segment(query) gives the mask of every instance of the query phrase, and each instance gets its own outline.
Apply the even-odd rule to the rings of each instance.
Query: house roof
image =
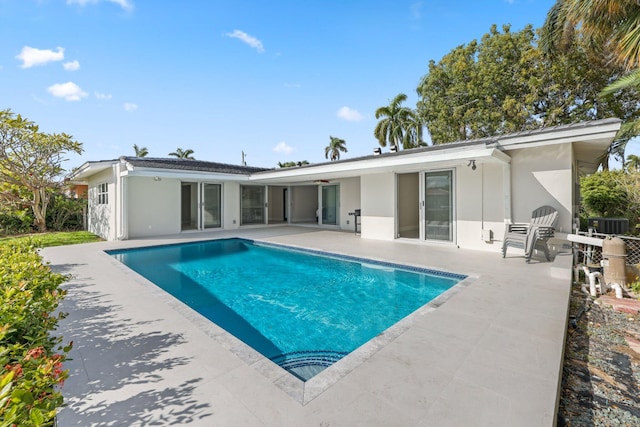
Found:
[[[191,171],[198,171],[228,174],[242,174],[244,175],[269,170],[268,168],[237,165],[191,159],[169,158],[158,158],[122,157],[120,158],[135,167],[154,168]]]
[[[275,169],[235,165],[191,159],[122,157],[117,160],[84,163],[72,176],[72,180],[83,180],[118,163],[125,163],[130,174],[165,173],[174,176],[183,172],[194,176],[213,175],[221,176],[236,175],[247,180],[263,183],[278,182],[301,182],[310,180],[351,176],[357,174],[391,171],[397,172],[430,164],[448,167],[472,159],[482,162],[510,162],[509,151],[539,146],[564,143],[573,143],[574,151],[581,173],[590,173],[596,170],[599,156],[605,154],[621,123],[619,119],[613,118],[551,127],[497,136],[492,138],[483,138],[377,154],[287,168]]]

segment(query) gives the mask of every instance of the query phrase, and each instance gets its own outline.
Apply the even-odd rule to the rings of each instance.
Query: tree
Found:
[[[636,155],[628,155],[626,161],[624,165],[626,171],[631,173],[636,172],[640,172],[640,156]]]
[[[621,0],[557,0],[548,13],[542,30],[541,45],[544,52],[552,56],[566,51],[581,39],[591,52],[593,56],[614,64],[632,73],[626,76],[618,76],[610,81],[610,85],[603,89],[601,96],[615,95],[616,98],[620,96],[620,91],[629,88],[640,89],[640,18],[640,5],[639,1]],[[631,119],[620,117],[624,123],[609,151],[620,160],[624,160],[624,152],[627,142],[633,137],[640,134],[640,122],[638,118]]]
[[[13,113],[9,110],[1,110],[0,115],[0,184],[0,200],[11,203],[18,203],[32,208],[35,218],[35,224],[39,231],[46,232],[46,216],[51,190],[58,188],[64,183],[59,179],[64,170],[61,166],[66,153],[71,152],[82,154],[82,143],[73,140],[71,136],[64,133],[58,134],[50,134],[39,131],[39,127],[33,122]],[[28,198],[23,195],[28,194]]]
[[[381,147],[386,147],[387,143],[406,149],[414,148],[425,144],[422,140],[423,129],[422,122],[418,114],[414,110],[400,105],[408,99],[406,94],[400,93],[392,100],[388,106],[378,108],[375,112],[376,119],[380,119],[375,128],[374,134]]]
[[[325,158],[329,159],[332,161],[339,160],[340,156],[340,152],[347,152],[346,144],[345,140],[336,137],[330,136],[330,141],[329,145],[325,149]]]
[[[593,50],[598,54],[609,57],[629,70],[635,69],[640,66],[640,5],[637,1],[623,0],[556,0],[547,15],[542,34],[542,46],[545,52],[552,53],[567,50],[575,41],[579,37],[584,37]]]
[[[430,61],[428,74],[423,77],[418,88],[419,96],[418,111],[429,131],[433,142],[437,144],[474,138],[483,138],[508,133],[615,116],[625,120],[632,120],[640,116],[640,106],[636,101],[639,92],[631,88],[613,95],[601,96],[599,92],[613,80],[624,74],[624,69],[593,53],[586,45],[586,40],[580,38],[565,52],[554,57],[544,55],[535,32],[530,25],[518,32],[512,32],[507,24],[499,32],[494,24],[479,42],[475,40],[466,45],[458,46],[438,62]]]
[[[195,152],[191,149],[188,149],[184,150],[180,148],[177,148],[175,152],[172,152],[167,155],[182,159],[196,159],[191,155]]]
[[[583,203],[587,212],[600,217],[614,217],[620,215],[624,215],[624,210],[627,203],[627,194],[624,187],[619,184],[621,177],[625,174],[621,171],[603,171],[581,178],[581,194]]]
[[[137,144],[134,144],[133,146],[135,153],[135,157],[145,157],[148,155],[148,151],[147,147],[138,147]]]

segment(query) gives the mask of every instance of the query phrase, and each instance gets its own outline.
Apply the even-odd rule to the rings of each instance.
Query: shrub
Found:
[[[84,210],[88,202],[84,199],[69,198],[62,194],[55,194],[51,199],[47,212],[46,220],[47,228],[54,231],[75,231],[83,229],[83,222]]]
[[[0,210],[0,234],[4,234],[9,235],[29,233],[29,232],[33,231],[34,218],[31,209],[18,209],[14,210]]]
[[[62,337],[51,336],[58,323],[65,315],[61,313],[54,314],[65,293],[59,286],[69,277],[51,271],[48,266],[44,265],[33,240],[27,239],[0,246],[0,370],[0,425],[33,425],[38,426],[53,425],[57,408],[62,405],[63,399],[59,389],[69,373],[61,367],[71,346],[62,347]]]

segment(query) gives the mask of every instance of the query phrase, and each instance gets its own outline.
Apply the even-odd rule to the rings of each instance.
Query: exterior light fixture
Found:
[[[470,166],[472,170],[476,170],[477,168],[476,164],[476,160],[474,159],[471,160],[470,159],[467,165],[469,168]]]

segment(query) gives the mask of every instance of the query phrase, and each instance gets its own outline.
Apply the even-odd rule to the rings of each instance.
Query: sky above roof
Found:
[[[66,132],[85,145],[82,156],[68,156],[67,170],[86,162],[134,155],[133,145],[148,147],[150,157],[164,157],[178,148],[193,150],[196,159],[240,165],[244,150],[248,166],[274,167],[280,162],[307,160],[312,163],[325,161],[324,150],[332,136],[344,139],[349,150],[342,159],[370,154],[378,144],[372,133],[376,125],[375,110],[402,92],[410,96],[405,105],[415,109],[417,84],[428,70],[428,60],[439,60],[456,46],[481,38],[493,24],[510,24],[515,31],[529,24],[539,28],[554,0],[434,0],[410,1],[394,0],[311,1],[188,0],[0,0],[0,105],[35,121],[44,132]]]

